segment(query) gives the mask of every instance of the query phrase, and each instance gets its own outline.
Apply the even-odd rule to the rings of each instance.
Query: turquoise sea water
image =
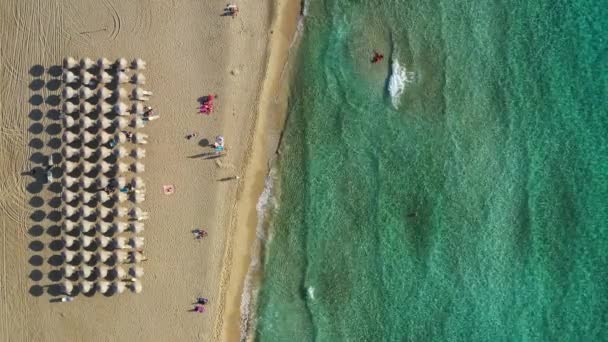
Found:
[[[498,340],[595,341],[608,339],[608,12],[602,2],[586,0],[440,1],[415,0],[373,1],[320,0],[309,3],[289,105],[289,117],[278,166],[277,211],[272,215],[263,263],[264,281],[257,304],[255,334],[259,341],[494,341]],[[383,51],[385,63],[371,66],[372,49]]]

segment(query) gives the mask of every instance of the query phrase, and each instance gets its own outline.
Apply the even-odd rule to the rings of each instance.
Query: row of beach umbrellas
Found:
[[[137,71],[146,69],[146,62],[140,58],[133,59],[130,64],[126,58],[119,58],[114,61],[111,61],[103,56],[95,61],[86,57],[79,60],[79,61],[72,57],[65,57],[63,63],[64,70],[70,70],[79,69],[92,71],[95,70],[115,70],[124,71],[130,68]]]
[[[138,236],[129,237],[121,236],[111,238],[103,235],[94,237],[83,235],[79,237],[74,237],[66,234],[63,238],[64,246],[68,248],[77,247],[82,247],[86,248],[95,247],[119,249],[142,249],[144,245],[144,237]]]
[[[109,208],[101,206],[94,208],[87,206],[72,207],[71,205],[65,204],[62,209],[63,216],[71,221],[76,222],[81,218],[100,219],[117,218],[129,218],[133,220],[142,221],[149,218],[149,214],[138,207],[128,208],[123,207]]]
[[[142,253],[138,251],[117,250],[111,251],[102,250],[94,252],[88,251],[73,251],[65,249],[61,252],[65,263],[72,263],[76,262],[91,263],[93,260],[97,263],[106,263],[110,261],[116,263],[124,264],[126,263],[137,264],[148,259]]]
[[[103,115],[110,114],[114,114],[122,116],[129,116],[132,114],[137,114],[139,115],[144,114],[147,108],[140,102],[134,102],[130,108],[124,103],[118,100],[113,104],[102,102],[95,105],[88,102],[84,102],[78,105],[68,101],[65,101],[62,108],[63,112],[69,114],[74,114],[81,113],[85,114],[98,113]],[[135,88],[132,92],[136,92],[139,88]],[[122,89],[116,92],[125,91]]]
[[[103,294],[114,293],[122,294],[128,287],[133,293],[140,293],[143,288],[141,282],[138,280],[128,282],[124,281],[111,282],[105,281],[99,281],[94,283],[89,281],[83,281],[76,284],[66,279],[62,284],[62,290],[66,295],[71,296],[75,294],[76,287],[82,293],[88,294],[94,291],[98,291]]]
[[[109,232],[118,233],[131,232],[137,234],[144,232],[144,223],[135,221],[131,222],[99,222],[95,223],[87,221],[83,221],[78,223],[67,220],[63,222],[62,227],[63,232],[68,233],[79,232],[88,233],[94,231],[104,235]],[[66,235],[64,237],[67,246],[67,240],[71,240],[72,236]],[[100,245],[107,245],[105,241],[100,241]]]
[[[100,266],[93,266],[81,265],[77,266],[69,265],[65,265],[62,269],[63,276],[66,278],[74,278],[76,275],[80,278],[91,278],[93,275],[97,278],[104,278],[123,279],[127,277],[137,278],[141,278],[144,274],[143,268],[140,266],[132,266],[126,270],[120,266],[111,267],[102,265]]]

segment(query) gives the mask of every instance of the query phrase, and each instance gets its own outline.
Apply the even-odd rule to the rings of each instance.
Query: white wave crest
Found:
[[[307,290],[308,294],[308,297],[312,300],[316,299],[315,298],[314,296],[315,288],[311,286],[310,287],[309,286]]]
[[[404,92],[407,84],[414,82],[416,76],[414,72],[408,71],[404,66],[400,65],[398,59],[394,58],[391,67],[391,74],[389,79],[388,90],[391,97],[391,101],[394,108],[397,109],[400,104],[400,99]]]

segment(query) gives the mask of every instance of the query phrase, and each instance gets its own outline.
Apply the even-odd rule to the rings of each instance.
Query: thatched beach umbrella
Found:
[[[64,146],[62,150],[63,157],[70,158],[78,156],[79,156],[79,150],[68,146]]]
[[[132,186],[136,189],[144,189],[145,187],[145,183],[143,179],[141,177],[137,176],[138,177],[134,177],[131,182]]]
[[[95,92],[91,89],[87,87],[82,87],[79,92],[80,98],[83,99],[88,99],[94,96],[95,96]],[[87,74],[92,76],[91,74],[87,73]]]
[[[93,170],[95,169],[96,164],[90,162],[84,161],[80,166],[83,173],[89,173]]]
[[[89,58],[82,58],[80,61],[80,67],[83,69],[88,70],[92,69],[95,65],[95,62]]]
[[[106,278],[109,272],[110,268],[106,266],[100,265],[102,266],[96,266],[95,268],[95,272],[98,278],[102,278],[100,279]],[[98,259],[99,261],[99,258]]]
[[[101,221],[103,222],[98,222],[96,225],[96,231],[102,234],[106,234],[108,232],[109,232],[113,225],[112,223]]]
[[[70,128],[76,125],[76,121],[73,117],[66,115],[65,115],[62,120],[64,128]]]
[[[80,284],[80,288],[81,292],[87,294],[91,292],[94,288],[94,286],[92,282],[86,281],[82,281]]]
[[[80,109],[81,113],[88,114],[92,113],[95,109],[96,107],[90,103],[86,102],[82,102],[84,103],[80,104]],[[89,88],[84,88],[87,89]]]
[[[63,81],[66,83],[73,83],[78,81],[79,79],[79,77],[77,75],[70,71],[64,71],[63,76]]]
[[[143,163],[137,162],[136,162],[132,164],[130,170],[135,173],[140,173],[145,171],[145,167]]]
[[[143,288],[143,287],[140,281],[133,281],[135,282],[131,283],[130,287],[133,292],[138,294],[142,292]]]
[[[75,59],[71,57],[65,57],[63,61],[63,68],[66,69],[72,69],[78,67],[79,67],[78,61]]]
[[[108,70],[112,68],[112,63],[106,58],[99,58],[97,61],[97,65],[100,70]]]
[[[80,267],[79,274],[80,276],[85,279],[90,277],[94,274],[94,270],[95,271],[93,267],[85,265],[83,265]]]
[[[150,91],[144,90],[145,89],[139,87],[135,87],[132,92],[132,97],[134,98],[132,99],[145,101],[149,99],[149,96],[151,96],[154,94]]]
[[[76,267],[71,265],[64,265],[62,268],[62,272],[64,277],[70,277],[77,273],[77,271],[78,271]]]
[[[113,270],[113,274],[116,279],[121,279],[125,277],[126,277],[127,273],[124,268],[120,267],[121,266],[116,266]]]
[[[134,104],[133,102],[130,112],[133,114],[141,115],[144,113],[145,109],[144,105],[140,102],[135,102]]]
[[[140,159],[145,157],[146,155],[146,150],[140,147],[136,147],[138,148],[134,148],[131,152],[131,156],[137,159]]]
[[[65,99],[70,99],[75,98],[78,94],[78,92],[74,89],[70,87],[65,87],[62,92],[62,97]]]
[[[97,212],[98,216],[102,219],[105,219],[112,215],[112,209],[104,207],[99,207],[98,209],[97,207]]]
[[[114,137],[113,135],[103,131],[99,133],[97,137],[99,143],[104,144],[105,144],[112,140]]]
[[[62,238],[64,245],[64,247],[69,248],[73,247],[76,243],[77,243],[78,239],[72,236],[66,235],[62,237]]]
[[[64,162],[64,168],[67,173],[70,173],[79,168],[79,163],[69,161],[65,161],[67,162]]]
[[[83,233],[89,233],[95,230],[96,225],[93,222],[83,221],[80,224],[80,228]]]
[[[124,249],[129,247],[127,238],[123,237],[116,237],[113,242],[113,246],[118,249]]]
[[[140,252],[132,252],[130,256],[130,258],[131,262],[135,263],[139,263],[143,261],[145,261],[148,259]]]
[[[109,178],[102,175],[101,175],[96,178],[96,184],[98,188],[106,188],[109,184]]]
[[[145,194],[142,192],[136,192],[133,197],[133,201],[138,204],[144,202],[145,200]]]
[[[78,209],[72,206],[68,205],[64,205],[62,209],[62,213],[64,217],[71,217],[75,215],[78,213]]]
[[[118,187],[120,188],[124,188],[127,184],[127,180],[126,177],[117,177],[116,179]]]
[[[123,263],[128,259],[129,255],[126,251],[118,250],[113,252],[113,257],[117,264],[118,263]]]
[[[92,119],[88,117],[84,116],[85,117],[81,117],[80,122],[80,127],[83,129],[88,129],[96,126],[96,122]]]
[[[121,115],[129,115],[128,108],[123,102],[118,102],[113,106],[113,110],[116,114]]]
[[[90,203],[93,201],[94,197],[95,196],[91,193],[85,191],[80,193],[80,198],[82,202],[82,203],[90,205],[88,206],[90,207],[94,203]]]
[[[101,128],[105,130],[106,129],[113,127],[114,123],[114,121],[104,116],[99,119],[99,123]]]
[[[81,136],[84,143],[87,144],[92,142],[96,140],[96,135],[91,133],[87,131],[85,131],[81,133]]]
[[[120,203],[122,203],[128,200],[129,199],[129,195],[127,193],[121,192],[117,192],[115,196],[115,200]]]
[[[62,135],[62,140],[65,142],[70,144],[79,140],[79,136],[69,131],[65,131]]]
[[[102,161],[97,164],[97,168],[100,173],[105,174],[112,170],[113,164],[103,161]]]
[[[78,229],[78,224],[77,226],[76,222],[70,221],[64,221],[62,224],[62,229],[64,233],[68,233],[73,232],[77,229]]]
[[[146,76],[141,73],[137,73],[132,76],[131,80],[134,84],[141,85],[145,84],[146,80]]]
[[[84,146],[86,147],[82,147],[80,151],[83,158],[88,159],[96,155],[95,150],[91,148]]]
[[[118,174],[119,172],[120,174],[125,173],[129,171],[129,165],[125,163],[119,162],[119,163],[114,165],[114,168]]]
[[[73,192],[68,190],[64,190],[62,193],[62,197],[63,201],[68,203],[74,201],[78,196],[77,194]]]
[[[98,148],[98,154],[101,159],[105,159],[112,155],[113,154],[113,150],[104,146],[102,146]]]
[[[124,158],[128,156],[128,150],[123,146],[119,146],[119,147],[113,150],[114,155],[118,158]]]
[[[78,108],[79,107],[70,102],[64,102],[63,106],[62,108],[64,113],[70,114],[75,112]]]
[[[108,261],[112,256],[112,254],[111,252],[100,250],[102,251],[97,251],[96,256],[98,261],[104,263]]]
[[[115,229],[116,233],[122,233],[126,231],[128,227],[128,223],[124,222],[115,222],[114,224],[113,222],[114,231]]]
[[[138,128],[142,128],[145,126],[146,122],[145,120],[140,117],[135,117],[131,119],[130,125],[133,127]]]
[[[140,58],[137,58],[132,61],[131,67],[136,70],[144,70],[146,67],[146,62]]]
[[[144,237],[134,237],[129,240],[129,245],[135,249],[142,249],[144,245]]]
[[[105,281],[98,281],[96,285],[96,288],[99,292],[105,294],[106,292],[107,294],[110,289],[111,284],[109,282]]]
[[[112,77],[110,74],[102,70],[98,75],[98,79],[101,84],[107,84],[111,83],[113,78]]]
[[[113,240],[108,237],[104,236],[99,236],[98,238],[97,236],[97,241],[98,245],[104,248],[108,247],[112,241]]]
[[[125,134],[122,132],[117,132],[115,136],[115,140],[122,144],[122,143],[126,143],[128,140],[126,134]]]
[[[129,126],[130,120],[126,117],[120,116],[122,117],[117,117],[114,121],[115,126],[122,130],[123,129],[127,128]]]
[[[95,213],[93,209],[90,207],[86,206],[82,206],[81,208],[80,206],[80,212],[83,218],[84,217],[91,217]]]
[[[71,262],[76,258],[77,254],[76,252],[71,251],[67,250],[63,250],[62,253],[63,260],[66,262]]]
[[[129,224],[129,230],[134,233],[139,234],[137,233],[142,233],[144,230],[144,226],[143,222],[133,222]]]
[[[74,286],[72,282],[68,280],[64,280],[62,284],[62,292],[66,295],[70,296],[73,292],[74,290]]]
[[[112,283],[112,289],[115,293],[120,294],[124,292],[126,288],[126,286],[124,282],[119,281],[117,282]]]
[[[83,69],[82,68],[80,75],[82,82],[82,84],[86,85],[90,85],[94,83],[95,79],[93,75],[85,70]],[[87,89],[89,88],[83,87],[83,89]],[[84,97],[85,99],[87,98],[85,97]]]
[[[67,175],[63,177],[61,182],[64,187],[69,188],[75,185],[78,181],[78,179],[77,178]]]
[[[81,236],[80,239],[82,246],[86,248],[89,247],[94,244],[95,241],[93,237],[88,236],[84,235],[85,236]]]
[[[111,105],[106,102],[100,102],[97,106],[97,110],[100,114],[104,115],[111,112],[112,110],[112,105]]]
[[[112,96],[112,91],[106,88],[106,87],[102,87],[97,91],[97,95],[100,100],[104,100]],[[109,73],[108,76],[109,77],[110,77]]]
[[[99,202],[104,203],[110,200],[111,198],[109,194],[104,191],[100,191],[98,192],[97,193],[97,198]]]
[[[115,63],[117,70],[123,71],[127,69],[128,67],[128,61],[125,59],[127,58],[118,58]]]
[[[82,188],[90,188],[94,183],[94,179],[89,177],[82,177],[80,180],[80,184]]]
[[[125,72],[117,72],[115,76],[115,78],[119,84],[123,84],[129,82],[129,78]]]
[[[142,267],[138,266],[134,266],[129,269],[129,275],[136,278],[140,278],[144,275],[144,271]]]
[[[137,132],[133,134],[133,142],[137,144],[147,144],[147,141],[148,135],[143,133]]]

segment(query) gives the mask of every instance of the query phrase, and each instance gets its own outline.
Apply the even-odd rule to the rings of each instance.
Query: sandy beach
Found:
[[[249,262],[247,255],[255,230],[255,202],[263,184],[269,143],[260,138],[268,125],[263,108],[274,114],[284,107],[276,98],[276,85],[280,79],[297,13],[297,6],[287,6],[294,19],[279,25],[273,19],[285,5],[268,0],[252,3],[239,3],[240,13],[235,19],[222,15],[225,3],[217,1],[196,2],[152,1],[148,3],[107,0],[73,2],[65,0],[37,3],[8,0],[0,5],[1,38],[0,50],[1,190],[0,202],[2,271],[0,275],[0,341],[153,341],[238,340],[240,293]],[[143,177],[147,185],[146,201],[140,206],[151,214],[146,223],[143,293],[137,294],[78,296],[70,303],[58,303],[51,287],[60,280],[60,266],[57,262],[61,241],[58,189],[38,185],[28,172],[58,151],[59,78],[57,70],[65,56],[115,59],[140,57],[147,61],[146,88],[154,92],[150,102],[161,118],[142,129],[149,137]],[[218,94],[215,109],[211,116],[198,115],[198,99],[208,94]],[[217,134],[225,136],[227,154],[220,158],[208,158],[212,149],[208,146]],[[189,312],[197,296],[207,297],[210,301],[204,314]],[[196,228],[204,228],[210,234],[202,241],[195,240],[191,231]],[[166,184],[175,185],[174,195],[163,195],[162,186]],[[276,39],[272,38],[271,27],[278,27]],[[198,134],[193,140],[184,138],[191,133]],[[224,180],[236,176],[241,179]]]

